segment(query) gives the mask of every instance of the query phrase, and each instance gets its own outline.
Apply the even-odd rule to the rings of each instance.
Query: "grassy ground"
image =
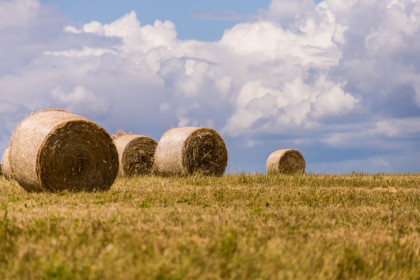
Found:
[[[197,176],[186,178],[141,177],[129,179],[118,179],[110,191],[102,193],[75,193],[41,194],[27,193],[14,182],[7,181],[0,176],[0,279],[254,279],[420,279],[420,174],[382,175],[368,175],[356,174],[335,176],[327,175],[283,176],[274,177],[241,174],[214,178]]]

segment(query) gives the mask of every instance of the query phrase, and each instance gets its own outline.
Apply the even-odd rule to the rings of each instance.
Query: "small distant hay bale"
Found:
[[[297,150],[291,149],[282,149],[271,153],[266,162],[266,168],[268,174],[304,174],[305,172],[306,164],[304,158],[301,153]]]
[[[80,116],[61,110],[45,110],[33,114],[22,121],[15,130],[10,145],[10,163],[14,178],[26,191],[45,191],[58,192],[63,190],[82,191],[108,190],[115,180],[118,170],[118,155],[115,145],[107,131],[98,125]]]
[[[13,179],[13,173],[10,164],[10,148],[8,147],[4,152],[2,158],[1,169],[4,177],[8,180],[9,180]]]
[[[155,161],[154,170],[157,174],[166,175],[175,175],[192,174],[198,172],[204,175],[210,175],[219,176],[223,175],[227,165],[228,155],[224,140],[217,132],[212,129],[207,128],[189,127],[183,127],[181,128],[173,128],[164,133],[158,144],[155,155]]]
[[[154,160],[154,154],[157,146],[157,142],[153,139],[149,137],[140,135],[136,135],[122,132],[118,132],[112,136],[118,152],[119,162],[119,170],[118,174],[121,176],[127,176],[142,175],[151,174],[152,172]]]

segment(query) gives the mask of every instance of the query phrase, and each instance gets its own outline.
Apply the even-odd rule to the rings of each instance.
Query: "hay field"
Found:
[[[149,177],[119,178],[108,193],[27,193],[14,182],[0,178],[0,279],[367,279],[420,279],[420,174],[370,175],[357,174],[334,175],[274,176],[238,174],[219,177]]]

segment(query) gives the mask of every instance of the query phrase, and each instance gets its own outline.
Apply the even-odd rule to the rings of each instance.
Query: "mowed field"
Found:
[[[0,279],[393,279],[420,279],[420,174],[374,174],[279,176],[268,176],[260,174],[232,174],[221,177],[137,177],[129,179],[119,178],[108,192],[96,193],[27,193],[15,182],[0,178]]]

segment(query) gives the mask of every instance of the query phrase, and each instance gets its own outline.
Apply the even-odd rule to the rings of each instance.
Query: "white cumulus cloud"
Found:
[[[343,163],[339,167],[350,166],[357,162],[374,163],[379,169],[386,161],[388,170],[401,170],[384,154],[393,144],[405,150],[400,154],[408,154],[407,150],[420,147],[417,129],[413,131],[410,127],[419,127],[420,109],[420,2],[415,0],[352,0],[348,1],[328,0],[317,3],[311,0],[272,0],[268,9],[254,16],[244,17],[244,21],[225,31],[220,40],[211,42],[178,39],[176,26],[170,21],[155,20],[154,24],[142,25],[134,10],[109,23],[94,21],[76,24],[52,7],[35,0],[18,0],[14,1],[0,1],[0,90],[1,118],[8,120],[0,125],[0,147],[5,147],[13,126],[29,112],[47,107],[57,106],[69,109],[99,122],[112,132],[121,129],[158,137],[171,126],[182,125],[210,126],[222,132],[227,139],[228,146],[233,148],[231,159],[233,163],[247,154],[238,151],[245,148],[259,155],[290,144],[311,154],[319,144],[327,151],[342,149],[344,154],[362,157],[349,160],[343,158],[332,158]],[[319,155],[314,171],[335,165],[323,165]],[[242,158],[252,166],[252,158]]]
[[[102,114],[108,112],[110,107],[108,102],[102,98],[97,96],[93,92],[88,90],[82,86],[76,86],[71,92],[67,93],[63,91],[60,87],[54,88],[51,92],[52,97],[59,105],[63,106],[70,111],[79,111],[83,114]]]

